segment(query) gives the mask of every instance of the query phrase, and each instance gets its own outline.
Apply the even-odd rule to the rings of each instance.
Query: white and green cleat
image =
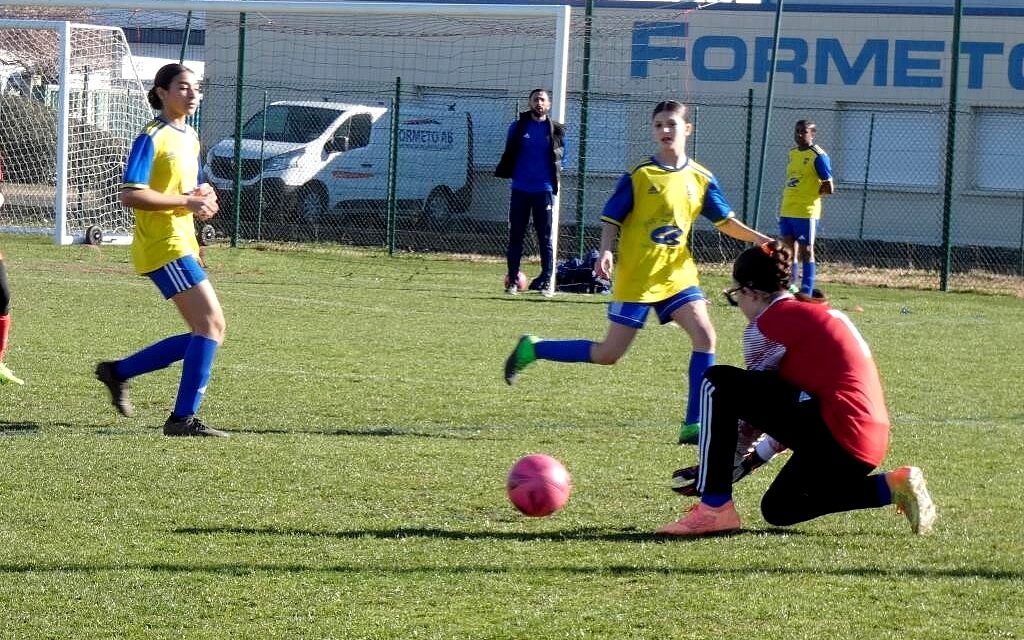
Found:
[[[537,359],[536,356],[534,346],[540,340],[536,336],[528,335],[523,335],[519,340],[512,352],[506,361],[504,371],[505,382],[510,385],[515,383],[520,372]]]
[[[4,362],[0,362],[0,384],[10,383],[20,385],[24,385],[24,380],[17,377]]]
[[[699,440],[700,424],[698,423],[684,423],[681,425],[678,437],[678,444],[683,445],[697,445]]]

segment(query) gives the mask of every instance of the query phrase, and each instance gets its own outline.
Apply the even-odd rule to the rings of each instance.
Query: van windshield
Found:
[[[312,141],[322,134],[344,111],[326,108],[294,105],[270,105],[267,109],[256,114],[244,126],[242,136],[246,139],[263,139],[270,141],[292,143],[304,143]]]

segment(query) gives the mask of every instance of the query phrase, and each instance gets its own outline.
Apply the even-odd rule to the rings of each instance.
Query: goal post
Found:
[[[571,7],[551,4],[400,2],[177,0],[67,0],[43,3],[50,7],[71,8],[121,24],[182,36],[191,11],[190,59],[200,61],[204,97],[197,116],[205,177],[219,191],[221,212],[210,222],[216,235],[244,241],[335,241],[374,246],[390,243],[414,250],[493,254],[505,251],[509,183],[493,176],[509,126],[527,102],[530,90],[541,87],[551,91],[553,120],[573,121],[574,97],[570,95]],[[396,208],[380,206],[383,188],[368,186],[388,170],[389,156],[376,145],[397,146]],[[403,126],[425,110],[439,111],[442,117],[422,119],[420,131],[399,130],[393,140],[379,138],[394,107]],[[139,59],[160,57],[149,40],[131,46]],[[567,181],[574,181],[575,160],[566,159]],[[148,74],[140,80],[147,89],[153,79]],[[533,253],[532,237],[527,239],[527,254]],[[448,127],[458,119],[462,128]],[[128,16],[111,18],[110,11]]]
[[[131,240],[132,212],[121,205],[117,196],[126,154],[134,137],[153,116],[133,64],[126,39],[120,28],[63,21],[0,19],[0,159],[3,163],[5,204],[0,210],[0,230],[17,233],[52,234],[56,244],[88,242],[126,243]]]

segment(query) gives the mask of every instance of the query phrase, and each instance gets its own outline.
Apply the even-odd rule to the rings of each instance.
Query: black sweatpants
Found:
[[[511,282],[515,282],[520,269],[526,231],[531,218],[536,232],[541,262],[541,273],[537,278],[542,282],[549,281],[553,274],[553,249],[552,236],[553,214],[553,196],[551,192],[530,193],[512,190],[510,199],[508,244],[506,253],[508,274]]]
[[[758,430],[769,434],[792,450],[792,454],[762,499],[761,510],[766,522],[776,526],[785,526],[809,520],[825,514],[884,506],[877,492],[877,478],[871,465],[855,458],[837,443],[823,420],[818,399],[802,395],[799,389],[780,378],[776,372],[752,371],[720,364],[706,370],[701,392],[702,425],[699,446],[701,459],[697,488],[702,494],[730,494],[739,420],[743,420]]]

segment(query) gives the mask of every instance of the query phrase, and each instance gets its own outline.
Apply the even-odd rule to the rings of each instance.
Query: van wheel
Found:
[[[446,228],[450,223],[455,212],[452,200],[453,195],[448,187],[434,187],[424,202],[422,207],[421,224],[426,227],[440,229]]]
[[[197,240],[200,246],[209,246],[215,241],[217,234],[215,228],[210,224],[204,224],[202,226],[197,234]]]
[[[327,200],[326,195],[321,188],[314,185],[305,188],[299,193],[296,199],[296,204],[297,212],[301,219],[299,222],[309,224],[319,224],[326,213],[327,205]]]

